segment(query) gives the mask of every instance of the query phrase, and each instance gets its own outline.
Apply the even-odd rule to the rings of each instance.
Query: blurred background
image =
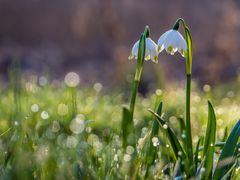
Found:
[[[136,62],[127,60],[133,45],[140,35],[146,25],[150,26],[152,39],[157,41],[161,34],[172,27],[178,17],[183,17],[186,21],[192,34],[194,50],[193,58],[193,77],[200,84],[217,84],[234,80],[240,73],[240,1],[236,0],[220,1],[212,1],[206,0],[196,1],[188,0],[182,1],[144,0],[40,0],[0,0],[0,75],[3,82],[7,80],[8,67],[15,58],[21,62],[22,71],[27,74],[35,74],[39,75],[47,72],[51,78],[63,78],[67,72],[74,71],[79,74],[83,83],[99,82],[114,87],[117,83],[126,81],[127,74],[133,72]],[[180,56],[169,56],[164,52],[159,55],[159,61],[157,65],[151,62],[145,63],[143,81],[153,83],[166,80],[175,82],[185,78],[185,66],[184,59]]]

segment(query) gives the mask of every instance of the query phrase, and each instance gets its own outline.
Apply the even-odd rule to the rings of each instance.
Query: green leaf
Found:
[[[184,132],[186,133],[186,128],[185,123],[183,118],[179,117],[178,120],[179,118],[180,130],[181,128],[181,133],[185,133]]]
[[[230,169],[229,167],[229,169],[224,175],[221,179],[222,180],[229,180],[231,176],[233,170],[237,165],[237,160],[231,167]]]
[[[152,138],[158,134],[159,128],[158,120],[156,118],[153,122],[150,138],[149,143],[149,149],[148,147],[146,156],[145,161],[147,165],[146,171],[145,178],[147,178],[149,169],[152,164],[153,166],[157,153],[157,149],[153,146],[152,139]],[[161,116],[163,103],[161,102],[160,102],[157,108],[156,113],[160,116]]]
[[[131,120],[131,114],[129,110],[126,106],[123,106],[122,117],[122,136],[123,146],[125,149],[128,143],[128,137],[130,133],[131,128],[133,128],[133,122]]]
[[[227,139],[228,132],[228,128],[226,126],[224,130],[224,135],[222,139],[222,142],[225,142]]]
[[[138,53],[137,62],[137,66],[135,76],[135,81],[140,81],[140,78],[142,73],[143,65],[145,57],[146,43],[146,37],[145,33],[142,33],[139,41]]]
[[[194,154],[194,162],[195,168],[195,172],[197,172],[198,162],[198,153],[199,155],[198,151],[199,153],[199,148],[201,140],[201,138],[199,138],[196,148]]]
[[[224,146],[218,161],[216,169],[214,174],[213,179],[221,179],[228,171],[231,167],[235,160],[235,155],[234,157],[235,150],[237,146],[238,141],[240,134],[240,121],[239,119],[236,125],[235,125],[230,134]]]
[[[178,158],[178,159],[175,164],[173,172],[173,175],[172,176],[176,179],[180,178],[181,176],[181,165],[182,161],[181,163],[181,158]]]
[[[159,129],[159,125],[157,120],[156,118],[153,122],[151,133],[150,139],[149,143],[150,141],[150,146],[148,150],[148,155],[146,156],[148,160],[151,165],[154,163],[154,160],[157,152],[153,150],[155,149],[151,140],[152,138],[158,134]],[[161,102],[160,102],[158,107],[156,111],[156,113],[160,116],[161,116],[163,103]]]
[[[166,133],[170,142],[172,148],[176,158],[180,157],[184,159],[186,158],[186,155],[180,143],[172,129],[168,126],[166,130]],[[154,112],[150,109],[149,110],[150,114],[151,113],[157,118],[158,122],[161,126],[164,126],[166,124],[164,120],[156,113]],[[179,154],[180,152],[181,154],[181,155]]]
[[[138,54],[138,58],[137,58],[139,65],[140,63],[142,67],[142,65],[145,57],[146,41],[146,37],[145,33],[142,33],[141,37],[140,38],[139,45]]]
[[[214,159],[214,150],[216,131],[216,118],[214,110],[212,105],[210,101],[208,101],[208,120],[206,133],[204,141],[204,145],[203,154],[206,158],[206,160],[204,164],[204,166],[206,170],[205,174],[205,178],[203,179],[211,179],[212,175],[212,171]]]
[[[186,132],[187,134],[186,130],[186,126],[183,118],[179,117],[178,120],[179,120],[180,130],[181,135],[182,139],[181,137],[183,144],[183,146],[186,147],[187,146],[186,142],[187,144],[186,139]]]

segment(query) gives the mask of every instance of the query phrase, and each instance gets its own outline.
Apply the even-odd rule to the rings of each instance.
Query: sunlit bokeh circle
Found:
[[[67,114],[68,112],[68,106],[65,104],[62,103],[58,105],[57,113],[61,116],[63,116]]]
[[[31,107],[31,111],[34,112],[38,112],[39,111],[39,107],[38,104],[33,104]]]
[[[80,80],[80,78],[78,74],[74,72],[70,72],[68,73],[67,73],[64,80],[67,86],[71,87],[75,87],[79,84]]]
[[[85,121],[79,117],[78,117],[74,119],[73,119],[70,124],[70,130],[75,134],[79,134],[84,131],[85,127]]]

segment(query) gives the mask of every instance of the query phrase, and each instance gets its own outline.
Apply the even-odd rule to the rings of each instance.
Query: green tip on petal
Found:
[[[133,59],[133,56],[131,52],[128,58],[129,60]]]
[[[147,61],[151,59],[150,55],[147,55],[145,58],[146,62]]]
[[[172,55],[174,55],[173,47],[171,46],[170,45],[167,49],[167,52],[171,54]]]
[[[158,63],[158,56],[154,56],[154,62],[157,63]]]
[[[163,50],[162,46],[157,45],[159,46],[158,47],[157,51],[160,52]]]
[[[180,53],[182,56],[183,57],[185,58],[187,54],[187,51],[185,51],[182,49],[181,48]]]

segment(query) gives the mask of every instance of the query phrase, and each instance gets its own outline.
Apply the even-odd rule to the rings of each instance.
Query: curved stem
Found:
[[[187,135],[186,142],[186,153],[187,153],[190,164],[191,165],[193,165],[193,152],[192,141],[191,124],[190,109],[191,103],[190,105],[191,87],[191,81],[192,63],[192,39],[188,28],[186,25],[185,21],[181,18],[179,18],[173,27],[174,30],[178,30],[180,22],[182,24],[184,31],[187,44],[186,62],[186,103],[186,137]]]
[[[187,74],[186,91],[186,131],[187,135],[186,144],[186,151],[188,155],[188,157],[191,163],[193,162],[193,156],[192,139],[191,128],[190,111],[190,100],[191,84],[191,74]]]
[[[192,40],[190,32],[185,22],[182,18],[179,18],[176,22],[173,27],[174,30],[178,30],[179,28],[180,23],[182,24],[185,35],[188,48],[186,56],[186,68],[187,74],[191,74],[192,72]]]

